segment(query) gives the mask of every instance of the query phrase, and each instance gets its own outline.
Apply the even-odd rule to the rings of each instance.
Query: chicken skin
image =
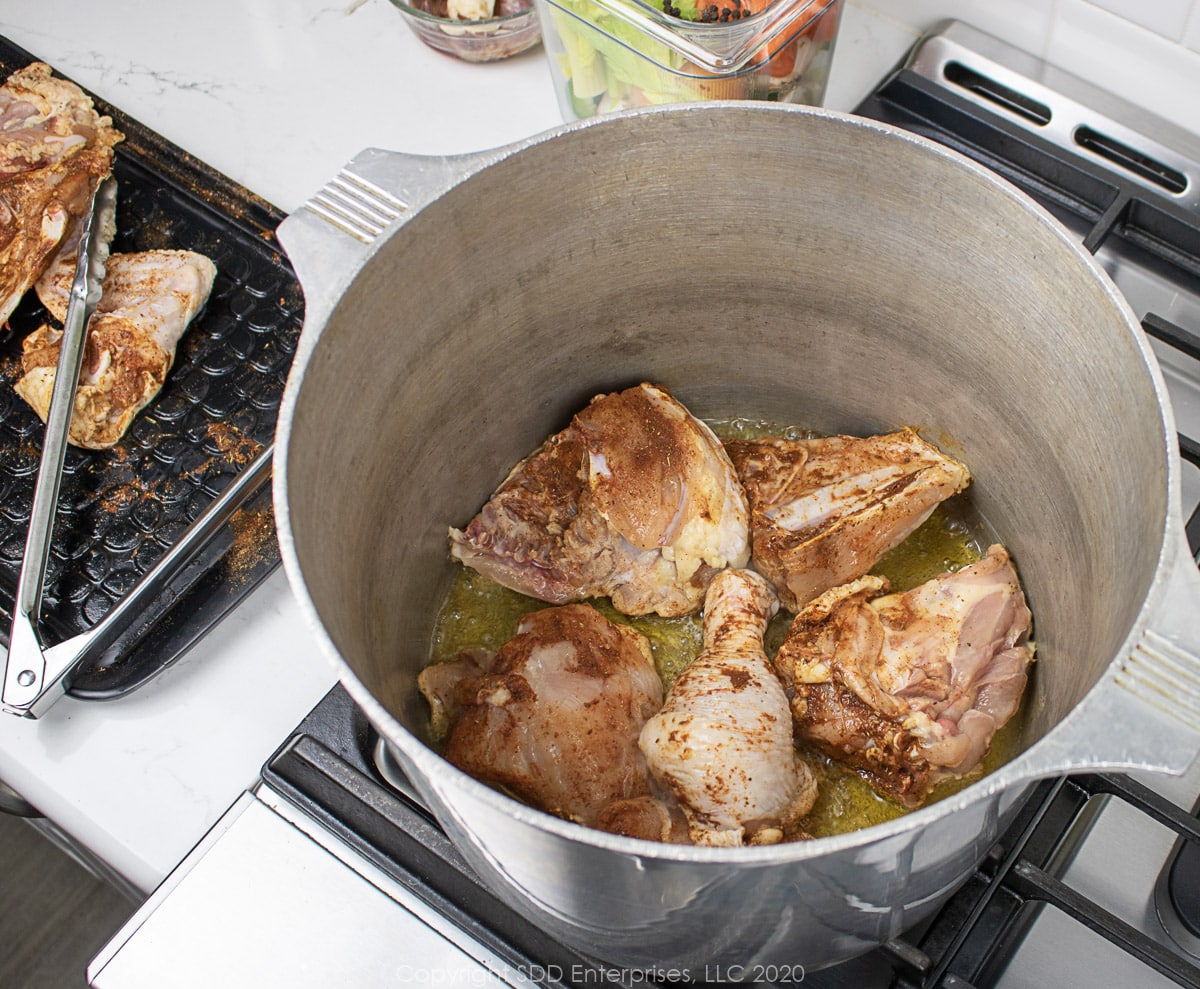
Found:
[[[730,846],[777,843],[790,835],[801,818],[810,810],[817,794],[815,778],[794,749],[791,717],[785,692],[764,651],[763,634],[779,603],[766,581],[753,571],[725,570],[710,582],[704,609],[704,642],[702,652],[674,683],[660,712],[649,719],[641,733],[640,745],[655,779],[681,803],[694,844]]]
[[[633,629],[609,621],[588,604],[574,604],[532,612],[521,621],[516,634],[493,657],[480,649],[426,668],[417,680],[433,711],[449,725],[444,754],[449,761],[477,779],[504,788],[535,807],[588,826],[602,826],[619,808],[604,814],[610,806],[652,796],[646,765],[637,743],[642,725],[662,703],[662,684],[652,662],[649,641]]]
[[[83,367],[75,399],[69,437],[71,444],[92,449],[105,449],[117,444],[135,417],[159,392],[173,363],[179,339],[208,299],[217,271],[209,258],[191,251],[159,250],[130,254],[112,254],[107,261],[101,299],[89,322]],[[48,414],[57,367],[62,332],[46,323],[23,340],[23,374],[14,388],[44,421]],[[74,259],[49,271],[39,284],[39,296],[51,313],[62,320],[68,306]]]
[[[54,77],[45,63],[34,63],[10,75],[0,90],[0,326],[7,320],[27,290],[35,283],[69,234],[74,223],[84,213],[98,184],[112,171],[113,146],[124,138],[112,125],[111,118],[99,116],[89,98],[75,84]]]
[[[747,500],[723,446],[710,429],[663,389],[645,383],[621,392],[598,396],[562,430],[516,466],[475,519],[464,530],[450,529],[450,555],[508,588],[556,604],[608,595],[619,612],[631,615],[681,616],[698,611],[711,576],[727,566],[744,567],[749,555]]]
[[[909,428],[892,434],[864,438],[841,436],[796,440],[773,438],[725,443],[747,493],[751,511],[752,566],[772,582],[783,606],[793,613],[824,591],[866,574],[879,559],[919,527],[939,503],[965,488],[971,479],[966,466],[944,455]]]
[[[1035,649],[1029,638],[1032,618],[1008,552],[995,544],[978,563],[938,577],[904,593],[881,596],[888,589],[886,580],[870,575],[826,592],[798,613],[774,661],[790,697],[797,736],[862,775],[881,792],[911,807],[920,805],[937,782],[966,775],[979,766],[996,731],[1017,711]]]

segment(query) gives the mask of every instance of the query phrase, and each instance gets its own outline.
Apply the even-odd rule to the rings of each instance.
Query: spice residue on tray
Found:
[[[235,513],[229,523],[234,539],[224,558],[225,571],[230,581],[240,583],[252,577],[260,566],[266,562],[275,537],[275,522],[272,506],[268,503],[265,507],[254,509],[244,509]]]
[[[127,481],[113,486],[105,491],[97,502],[104,511],[111,513],[117,513],[148,497],[153,496],[155,487],[153,483],[148,484],[138,477],[134,477]]]
[[[248,464],[262,449],[262,444],[244,435],[227,422],[217,421],[208,424],[207,437],[220,453],[221,459],[228,463],[240,466]]]

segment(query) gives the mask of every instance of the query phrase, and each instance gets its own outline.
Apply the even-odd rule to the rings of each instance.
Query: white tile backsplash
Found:
[[[1190,16],[1186,24],[1182,41],[1185,47],[1200,54],[1200,2],[1196,2],[1193,6]]]
[[[937,0],[862,0],[863,5],[906,23],[916,26],[921,33],[927,32],[943,19],[954,18],[1040,56],[1052,23],[1054,0]]]
[[[1092,4],[1173,41],[1182,41],[1186,21],[1194,5],[1191,0],[1120,0],[1087,0]]]
[[[1096,5],[1092,0],[1057,0],[1055,17],[1043,57],[1063,70],[1073,73],[1195,133],[1200,134],[1200,54]]]

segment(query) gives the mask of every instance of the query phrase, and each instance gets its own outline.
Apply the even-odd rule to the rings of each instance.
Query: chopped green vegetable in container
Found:
[[[570,121],[616,110],[667,103],[717,99],[762,99],[820,105],[824,97],[843,0],[720,0],[708,3],[703,0],[536,0],[563,119]]]

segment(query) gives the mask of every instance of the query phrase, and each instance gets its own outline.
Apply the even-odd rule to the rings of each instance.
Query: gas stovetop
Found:
[[[1092,774],[1044,781],[1036,786],[1015,822],[963,887],[931,923],[853,962],[804,976],[805,986],[916,989],[1059,984],[1063,986],[1200,984],[1200,962],[1181,950],[1153,918],[1177,916],[1171,904],[1170,879],[1178,833],[1200,840],[1200,822],[1172,799],[1127,776]],[[477,881],[404,778],[364,716],[339,686],[328,695],[264,769],[263,779],[271,794],[300,809],[367,860],[378,863],[449,921],[456,936],[467,938],[477,957],[501,958],[508,973],[548,985],[641,984],[657,981],[606,967],[560,946],[510,911]],[[1179,869],[1177,895],[1193,897],[1187,919],[1174,921],[1181,930],[1195,921],[1196,871]]]
[[[261,779],[99,956],[90,971],[95,986],[128,986],[168,951],[175,966],[201,962],[209,934],[219,936],[241,985],[280,974],[278,958],[300,966],[314,984],[388,985],[415,982],[447,985],[536,984],[548,986],[671,983],[670,973],[614,971],[557,944],[502,904],[474,876],[403,778],[364,716],[340,687],[331,691],[264,767]],[[1200,826],[1193,814],[1200,791],[1200,766],[1181,778],[1092,774],[1044,781],[1034,786],[1015,823],[935,919],[853,962],[820,972],[780,971],[778,985],[802,980],[805,986],[903,989],[1200,985]],[[919,133],[991,166],[1043,204],[1095,254],[1142,320],[1163,369],[1177,418],[1184,463],[1183,496],[1193,554],[1200,546],[1200,140],[968,27],[953,22],[924,40],[856,111]],[[229,888],[247,891],[231,904]]]
[[[1042,204],[1094,254],[1141,319],[1164,374],[1179,429],[1184,514],[1192,553],[1200,558],[1200,202],[1200,139],[965,25],[952,22],[920,43],[901,69],[884,81],[856,112],[911,130],[958,150],[1001,174]],[[1200,828],[1194,815],[1200,790],[1200,766],[1179,779],[1090,775],[1045,782],[1025,807],[1026,817],[997,845],[988,861],[928,929],[896,948],[895,986],[1200,985]]]

